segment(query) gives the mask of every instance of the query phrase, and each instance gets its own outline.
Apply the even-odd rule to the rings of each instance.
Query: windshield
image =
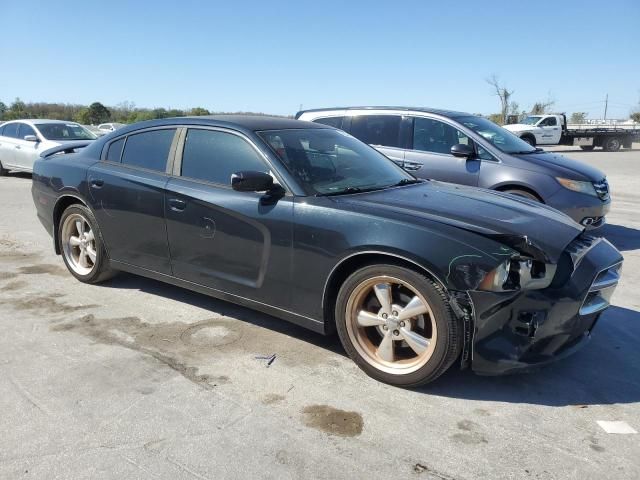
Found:
[[[529,116],[527,117],[519,123],[524,124],[533,125],[537,123],[542,117],[540,116]]]
[[[374,149],[342,131],[333,129],[289,129],[283,130],[262,131],[258,133],[274,151],[289,171],[297,178],[308,195],[328,195],[381,189],[404,183],[410,183],[416,180],[390,160]]]
[[[44,124],[37,124],[37,128],[44,137],[49,140],[56,140],[60,141],[73,140],[92,140],[98,137],[80,125],[71,123],[46,123]]]
[[[522,140],[517,136],[486,119],[481,117],[470,116],[455,119],[459,122],[482,136],[500,150],[506,153],[528,153],[536,151],[536,149]]]

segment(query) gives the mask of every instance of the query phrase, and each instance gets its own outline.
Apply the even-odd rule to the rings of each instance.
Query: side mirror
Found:
[[[28,135],[24,136],[24,138],[25,141],[34,142],[38,142],[38,139],[36,135]]]
[[[469,158],[473,157],[475,153],[473,147],[469,145],[463,144],[457,144],[452,146],[450,151],[453,156],[458,157]]]
[[[246,192],[263,192],[271,190],[274,186],[273,177],[267,173],[255,171],[242,171],[231,174],[231,186],[235,191]]]

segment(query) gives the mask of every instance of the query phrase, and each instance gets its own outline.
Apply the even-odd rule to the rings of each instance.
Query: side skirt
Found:
[[[177,278],[172,276],[135,266],[122,262],[110,260],[110,266],[116,270],[127,272],[156,280],[207,295],[216,298],[253,309],[282,319],[324,335],[328,333],[323,322],[282,309],[236,295]]]

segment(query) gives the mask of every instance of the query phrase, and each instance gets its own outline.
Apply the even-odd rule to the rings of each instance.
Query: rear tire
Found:
[[[618,151],[620,148],[622,143],[619,138],[615,137],[605,138],[603,145],[603,148],[605,151],[612,152]]]
[[[58,236],[59,248],[66,266],[71,274],[82,282],[93,284],[102,282],[112,277],[115,273],[109,266],[109,262],[100,231],[96,220],[90,209],[82,205],[76,204],[70,206],[63,212],[58,225]]]
[[[446,371],[458,357],[462,348],[462,326],[451,310],[448,299],[439,284],[420,273],[397,265],[377,264],[361,268],[348,277],[341,287],[336,300],[335,316],[337,329],[341,342],[349,356],[363,371],[376,380],[400,387],[416,387],[433,381]]]
[[[590,145],[592,146],[580,146],[580,148],[584,151],[593,151],[595,147],[596,146]]]
[[[520,137],[521,139],[533,147],[537,146],[536,145],[536,140],[534,136],[532,135],[522,135],[524,136]]]

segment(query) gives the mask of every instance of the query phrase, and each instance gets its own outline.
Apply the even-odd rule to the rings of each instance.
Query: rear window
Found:
[[[160,130],[154,130],[128,136],[124,147],[124,151],[122,155],[122,163],[126,165],[138,167],[161,172],[165,171],[170,149],[176,129],[162,129]]]
[[[344,117],[343,116],[340,116],[336,117],[330,117],[320,118],[313,120],[314,123],[318,123],[329,126],[337,128],[342,128],[342,125]]]
[[[352,117],[351,129],[350,134],[367,144],[394,147],[400,147],[400,128],[402,117],[394,115],[362,115]]]

